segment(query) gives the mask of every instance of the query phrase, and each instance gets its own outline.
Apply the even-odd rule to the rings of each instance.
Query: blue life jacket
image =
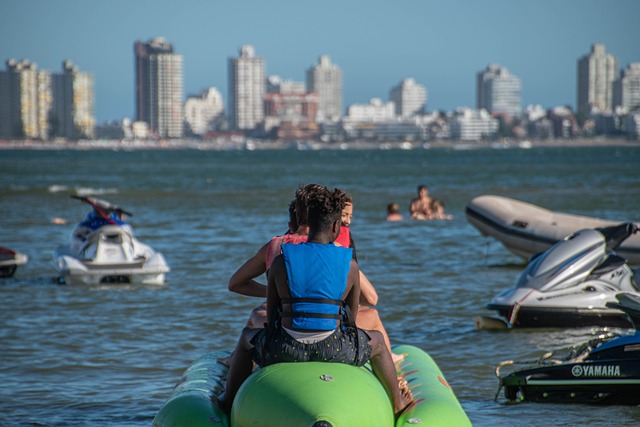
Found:
[[[282,244],[282,250],[286,268],[291,299],[282,299],[282,303],[291,303],[291,312],[283,312],[280,316],[292,318],[292,329],[304,331],[326,331],[336,329],[338,320],[344,320],[343,306],[344,302],[342,298],[346,289],[348,274],[352,257],[352,249],[328,244],[303,243],[299,244]]]

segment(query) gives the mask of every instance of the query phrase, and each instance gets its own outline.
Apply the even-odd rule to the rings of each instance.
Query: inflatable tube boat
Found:
[[[391,403],[384,389],[367,365],[360,368],[344,364],[316,362],[274,364],[255,371],[241,387],[234,401],[230,419],[213,403],[223,390],[228,368],[218,360],[227,357],[229,352],[214,352],[206,354],[194,362],[185,372],[171,395],[158,412],[153,423],[153,427],[257,426],[352,427],[357,426],[378,427],[396,427],[420,424],[431,426],[472,426],[470,421],[438,367],[428,354],[414,346],[402,345],[394,348],[395,353],[405,354],[405,358],[397,364],[398,374],[407,380],[415,400],[395,422]]]

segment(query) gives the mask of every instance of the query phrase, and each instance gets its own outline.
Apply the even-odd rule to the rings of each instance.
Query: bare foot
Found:
[[[225,357],[216,359],[217,362],[222,364],[226,366],[226,367],[230,367],[230,360],[231,356],[229,356]]]
[[[217,406],[228,416],[230,415],[231,409],[231,404],[227,401],[225,393],[223,393],[218,396],[212,396],[211,399],[213,403]]]
[[[392,352],[391,354],[394,365],[401,361],[405,358],[406,354],[397,354]]]
[[[413,402],[413,396],[411,390],[407,381],[403,378],[399,378],[398,383],[400,391],[400,399],[397,403],[394,409],[394,413],[396,418],[404,412]]]

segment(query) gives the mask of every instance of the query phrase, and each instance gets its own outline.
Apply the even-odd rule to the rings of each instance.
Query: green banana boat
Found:
[[[358,367],[337,363],[312,362],[275,364],[256,370],[243,384],[236,397],[229,418],[216,406],[214,401],[223,391],[228,368],[218,360],[227,357],[229,352],[214,352],[203,355],[188,368],[154,419],[153,427],[244,427],[249,426],[272,427],[396,427],[413,425],[459,427],[472,426],[470,421],[438,367],[431,357],[419,348],[408,345],[394,346],[394,353],[405,354],[404,359],[397,363],[398,374],[407,381],[415,400],[395,422],[391,403],[383,387],[368,367]]]

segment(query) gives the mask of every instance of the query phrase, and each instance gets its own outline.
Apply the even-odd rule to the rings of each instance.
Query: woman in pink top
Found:
[[[360,282],[360,304],[356,321],[356,325],[360,328],[367,330],[375,330],[381,332],[385,343],[392,356],[394,362],[401,360],[404,356],[393,353],[388,335],[380,318],[378,311],[374,307],[378,301],[378,296],[376,290],[368,279],[361,270],[359,270]],[[342,198],[345,203],[342,213],[341,226],[341,231],[336,243],[342,246],[353,248],[354,258],[357,263],[357,256],[354,242],[349,228],[353,214],[353,200],[351,196],[342,191]]]

